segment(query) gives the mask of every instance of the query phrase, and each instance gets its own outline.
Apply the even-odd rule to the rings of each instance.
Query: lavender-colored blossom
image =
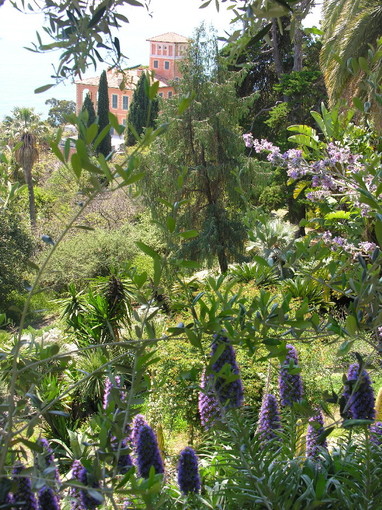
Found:
[[[318,459],[317,458],[322,450],[327,448],[327,443],[325,439],[320,438],[324,431],[324,422],[323,417],[321,411],[317,411],[317,413],[313,417],[309,418],[309,421],[306,438],[306,451],[307,457],[314,459]]]
[[[37,444],[39,444],[43,449],[42,456],[44,460],[44,466],[41,466],[43,470],[46,468],[51,467],[55,467],[54,473],[54,477],[57,482],[60,482],[60,478],[59,471],[56,465],[56,462],[54,456],[53,451],[48,440],[45,438],[41,437],[37,440]]]
[[[39,490],[38,495],[39,510],[60,510],[60,507],[57,495],[55,493],[51,487],[45,486]]]
[[[298,368],[298,361],[297,352],[293,345],[287,343],[286,347],[287,351],[286,359],[280,369],[279,384],[281,403],[284,406],[291,406],[295,402],[301,401],[303,393],[303,386],[300,374],[296,373],[297,374],[290,373],[290,369]]]
[[[85,489],[80,489],[80,494],[81,504],[84,510],[90,510],[94,509],[101,504],[99,500],[91,496],[88,491],[84,488]],[[87,469],[83,466],[79,474],[79,481],[85,485],[85,486],[89,486],[89,475]],[[91,489],[99,489],[100,487],[98,481],[93,481],[91,485]]]
[[[131,501],[126,499],[123,504],[123,510],[134,510],[134,507]]]
[[[366,419],[373,420],[375,415],[374,405],[375,401],[373,389],[371,385],[371,381],[368,373],[364,368],[360,374],[360,367],[358,363],[350,365],[347,376],[347,381],[343,395],[345,398],[348,418],[355,419]]]
[[[278,439],[279,437],[275,431],[280,430],[281,426],[279,413],[277,401],[275,396],[271,394],[265,394],[263,398],[262,404],[259,415],[257,434],[263,447],[267,446],[268,442],[272,440]]]
[[[382,446],[382,422],[377,420],[374,424],[370,425],[370,441],[376,445],[378,446]]]
[[[134,418],[132,423],[130,439],[132,445],[135,449],[137,446],[140,428],[143,426],[148,425],[145,418],[142,414],[136,414]]]
[[[248,134],[243,134],[243,139],[246,147],[248,148],[252,148],[253,146],[253,135],[250,133],[246,133]]]
[[[20,507],[24,510],[37,510],[37,501],[35,496],[32,490],[32,486],[30,478],[22,475],[23,471],[27,468],[22,464],[17,464],[13,470],[13,482],[15,488],[13,494],[13,500],[15,504],[20,504],[16,507]]]
[[[213,379],[214,379],[212,375],[207,376],[205,370],[204,370],[202,374],[201,385],[201,390],[198,397],[198,408],[202,426],[207,429],[211,427],[215,422],[216,420],[220,418],[221,414],[220,406],[213,388]]]
[[[236,361],[236,354],[234,349],[227,338],[221,335],[215,335],[214,338],[211,349],[211,358],[215,357],[217,350],[224,346],[224,350],[217,359],[211,366],[211,372],[214,376],[214,389],[219,403],[227,409],[240,407],[243,402],[243,387],[240,375],[240,371]],[[227,364],[231,373],[239,376],[234,381],[227,383],[226,378],[218,374]]]
[[[139,430],[136,449],[137,459],[137,464],[139,476],[143,478],[148,478],[150,469],[153,465],[156,474],[164,473],[164,466],[159,449],[156,435],[150,426],[146,424],[141,426]]]
[[[111,392],[111,390],[115,388],[120,389],[121,389],[121,379],[119,376],[115,376],[113,381],[108,377],[106,378],[105,383],[104,392],[103,405],[103,409],[105,409],[106,410],[110,402]],[[120,398],[122,402],[126,400],[126,394],[125,392],[121,390],[120,393]]]
[[[178,484],[180,489],[182,493],[186,495],[190,493],[199,493],[200,491],[201,485],[198,467],[198,460],[194,450],[190,447],[186,447],[180,454],[178,466]]]
[[[81,500],[80,491],[77,487],[70,487],[69,491],[69,495],[71,499],[71,510],[84,510]],[[72,478],[76,480],[80,480],[80,474],[83,467],[79,460],[74,460],[71,469],[71,474]]]

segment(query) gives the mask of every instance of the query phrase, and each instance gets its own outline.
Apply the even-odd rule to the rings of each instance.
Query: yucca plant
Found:
[[[34,192],[32,176],[32,168],[38,157],[38,150],[36,146],[36,138],[31,132],[26,132],[21,135],[20,144],[15,153],[15,157],[18,164],[23,168],[25,180],[28,188],[30,222],[33,229],[36,227],[36,214]]]
[[[255,262],[249,263],[245,262],[243,263],[230,266],[228,275],[233,278],[238,282],[242,282],[247,283],[253,281],[255,285],[267,286],[275,284],[278,280],[278,276],[275,267],[269,266],[261,265]]]

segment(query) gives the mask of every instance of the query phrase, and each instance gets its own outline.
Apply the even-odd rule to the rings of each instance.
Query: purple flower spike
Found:
[[[366,419],[373,420],[375,416],[374,402],[375,404],[374,394],[369,375],[365,369],[363,369],[360,375],[360,368],[358,363],[350,365],[347,376],[347,381],[343,395],[345,398],[348,411],[348,418],[353,419]],[[355,384],[356,386],[355,391],[353,391]]]
[[[75,487],[70,487],[69,492],[71,499],[71,510],[84,510],[81,501],[80,490]],[[83,467],[79,460],[74,460],[71,471],[72,478],[77,479],[75,480],[80,480],[80,473]]]
[[[178,484],[180,489],[182,493],[186,495],[190,493],[199,493],[201,486],[199,473],[198,466],[198,460],[196,455],[194,451],[191,447],[187,447],[181,452],[178,467]]]
[[[263,400],[259,415],[258,427],[257,432],[260,440],[262,444],[262,447],[266,447],[269,442],[279,438],[276,431],[280,429],[281,427],[280,419],[277,401],[275,396],[270,394],[265,394]]]
[[[136,448],[138,440],[139,432],[141,427],[147,424],[146,420],[144,416],[140,414],[137,414],[134,418],[132,424],[131,438],[131,442],[133,447]]]
[[[156,437],[154,432],[149,425],[146,424],[140,427],[138,437],[136,449],[137,457],[137,464],[139,476],[143,478],[148,478],[151,466],[153,466],[156,474],[164,473],[164,465],[160,453]]]
[[[114,382],[108,377],[106,378],[105,383],[104,392],[103,405],[103,409],[106,410],[110,402],[111,392],[112,389],[115,388],[121,389],[121,379],[118,375],[114,377]],[[121,390],[120,393],[120,397],[121,401],[125,401],[126,397],[126,393],[125,392]]]
[[[45,460],[45,466],[42,466],[43,471],[45,468],[55,466],[54,475],[54,477],[57,482],[60,482],[60,477],[58,469],[56,466],[56,462],[54,456],[53,451],[48,440],[46,438],[40,437],[37,441],[37,442],[43,449],[43,454],[42,452],[43,457]]]
[[[320,437],[324,431],[324,422],[323,417],[321,411],[318,411],[317,414],[310,418],[307,431],[306,442],[306,454],[308,458],[317,459],[321,450],[327,448],[327,443],[325,439],[323,441]]]
[[[228,384],[225,377],[216,376],[214,382],[214,386],[217,398],[221,405],[227,409],[240,407],[243,402],[243,386],[240,377]],[[215,335],[211,351],[211,358],[213,358],[220,346],[224,344],[225,348],[218,358],[212,365],[211,369],[212,373],[218,374],[225,365],[229,365],[231,372],[239,377],[240,371],[236,361],[236,355],[234,349],[226,337],[219,335]]]
[[[295,402],[301,401],[303,393],[303,388],[301,376],[298,374],[291,374],[289,368],[292,364],[292,368],[298,366],[298,361],[297,352],[293,345],[287,343],[286,347],[287,351],[286,359],[280,369],[279,384],[281,402],[282,406],[291,406]]]
[[[57,497],[52,488],[45,486],[38,492],[39,510],[60,510],[60,506]]]
[[[200,391],[198,399],[198,407],[202,426],[207,429],[211,427],[216,420],[220,417],[221,413],[219,404],[213,390],[213,376],[206,376],[205,371],[203,371],[201,383],[201,387],[203,391]]]
[[[23,510],[37,510],[37,501],[33,492],[32,491],[31,480],[27,477],[22,475],[23,471],[25,470],[25,466],[21,464],[17,464],[12,471],[14,476],[13,481],[16,487],[13,495],[13,500],[15,504],[20,503],[19,507],[23,508]]]
[[[377,446],[382,446],[382,422],[378,421],[376,422],[370,426],[370,441],[376,445]]]
[[[81,504],[84,510],[92,510],[101,504],[101,502],[89,495],[88,491],[85,489],[80,489],[80,494]],[[88,486],[88,471],[84,466],[79,473],[79,479],[84,485]],[[99,489],[99,483],[95,481],[92,483],[91,488],[95,489]]]

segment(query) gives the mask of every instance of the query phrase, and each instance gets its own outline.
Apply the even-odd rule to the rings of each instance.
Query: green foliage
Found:
[[[159,105],[159,101],[157,97],[154,98],[150,97],[150,91],[149,89],[152,78],[149,73],[143,72],[140,77],[134,91],[128,114],[128,128],[126,136],[126,142],[128,146],[135,145],[142,134],[145,128],[154,127],[156,119],[158,115]]]
[[[49,270],[44,276],[44,283],[52,287],[57,291],[62,291],[74,280],[81,289],[86,286],[89,279],[101,276],[108,276],[114,271],[119,272],[124,270],[127,266],[136,265],[139,271],[146,269],[148,257],[142,257],[135,243],[137,239],[151,243],[161,250],[163,245],[158,229],[144,220],[134,223],[128,223],[112,231],[101,229],[89,230],[82,230],[73,237],[62,242],[49,266]]]
[[[91,99],[89,94],[87,94],[84,101],[82,109],[82,112],[87,112],[86,127],[89,127],[96,122],[96,113],[94,107],[94,105]]]
[[[50,107],[47,120],[51,126],[56,127],[64,124],[68,122],[67,117],[71,114],[75,113],[75,102],[66,100],[59,100],[52,98],[45,101],[45,104],[49,105]]]
[[[27,264],[29,259],[33,252],[34,246],[33,240],[22,225],[17,216],[10,211],[2,211],[2,220],[0,225],[0,310],[2,313],[7,311],[8,307],[12,305],[12,299],[11,295],[12,291],[26,291],[25,284],[25,279],[28,278]]]
[[[253,282],[257,286],[263,286],[272,285],[276,283],[278,279],[277,271],[276,273],[275,268],[276,267],[270,266],[267,267],[256,262],[249,263],[245,262],[243,263],[230,266],[228,274],[232,277],[238,282],[248,283]]]
[[[98,95],[98,130],[101,134],[105,128],[109,125],[109,98],[107,76],[106,71],[103,71],[99,80]],[[106,133],[96,149],[98,154],[102,154],[106,158],[111,152],[111,141],[110,128]]]

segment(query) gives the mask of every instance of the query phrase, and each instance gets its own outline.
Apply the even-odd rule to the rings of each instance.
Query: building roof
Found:
[[[123,73],[116,70],[111,70],[107,71],[107,76],[108,88],[112,88],[121,89],[123,78],[125,82],[124,89],[134,89],[138,81],[141,74],[147,68],[139,67],[138,68],[125,70]],[[100,77],[96,76],[79,80],[74,83],[80,84],[98,87]],[[156,75],[155,79],[159,80],[159,88],[165,87],[169,86],[167,82],[162,78]]]
[[[147,39],[147,41],[154,42],[158,42],[177,43],[188,43],[189,39],[183,36],[173,32],[169,32]]]

